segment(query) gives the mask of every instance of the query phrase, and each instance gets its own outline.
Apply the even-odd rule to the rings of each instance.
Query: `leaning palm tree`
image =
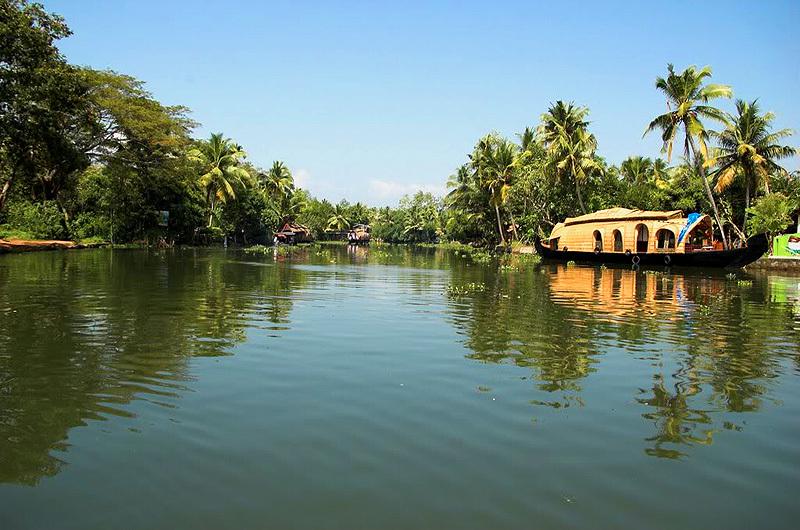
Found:
[[[586,213],[581,190],[582,185],[592,173],[602,170],[595,159],[595,153],[597,146],[596,138],[588,130],[588,123],[585,119],[588,114],[588,108],[576,106],[572,103],[557,101],[542,115],[538,133],[547,153],[546,167],[559,179],[573,179],[579,206],[582,212]]]
[[[715,107],[706,104],[710,101],[722,97],[730,98],[733,92],[729,86],[717,84],[703,84],[712,73],[711,68],[707,66],[699,70],[694,66],[687,67],[683,72],[676,74],[673,65],[669,64],[667,78],[658,77],[655,84],[657,89],[664,93],[667,103],[667,112],[654,118],[645,130],[645,135],[657,129],[662,132],[662,152],[666,152],[668,161],[671,159],[675,139],[681,131],[684,136],[684,156],[692,156],[700,171],[708,199],[711,205],[726,248],[728,244],[715,200],[703,167],[703,162],[708,156],[707,142],[709,135],[702,121],[708,119],[724,123],[725,118],[724,113]]]
[[[706,163],[706,167],[716,167],[712,174],[716,179],[715,191],[724,192],[738,177],[743,179],[745,194],[745,217],[742,228],[746,230],[746,218],[751,199],[751,189],[754,193],[759,184],[763,184],[766,194],[770,193],[769,181],[770,175],[787,172],[775,161],[793,156],[797,151],[792,147],[780,145],[779,140],[792,135],[792,131],[787,128],[771,133],[771,126],[774,116],[771,112],[760,114],[757,100],[750,103],[737,99],[736,106],[737,115],[726,114],[726,127],[721,133],[712,132],[711,136],[717,140],[718,147]]]
[[[241,164],[246,155],[242,148],[230,139],[226,139],[221,133],[211,134],[208,140],[200,141],[195,148],[191,149],[187,154],[188,159],[201,165],[201,172],[198,182],[204,191],[208,210],[208,218],[207,227],[212,227],[214,218],[214,214],[219,204],[224,204],[229,199],[235,199],[236,195],[235,188],[247,186],[251,176]]]

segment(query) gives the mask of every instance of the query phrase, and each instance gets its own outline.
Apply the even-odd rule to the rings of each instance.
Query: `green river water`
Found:
[[[793,528],[800,514],[800,277],[697,271],[642,271],[582,266],[479,263],[450,251],[396,247],[347,248],[323,245],[287,256],[253,255],[236,250],[89,250],[0,256],[0,529],[346,529]]]

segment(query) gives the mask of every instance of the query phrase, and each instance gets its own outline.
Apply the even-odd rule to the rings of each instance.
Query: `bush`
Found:
[[[89,239],[103,241],[110,241],[112,232],[110,220],[105,216],[92,212],[84,212],[75,216],[70,225],[70,231],[73,237],[80,239]]]
[[[750,217],[747,222],[747,227],[751,234],[765,233],[769,236],[770,242],[770,251],[772,247],[772,237],[777,234],[785,230],[792,223],[791,214],[795,207],[794,202],[781,193],[773,193],[762,197],[755,202],[753,206],[746,210]]]
[[[28,233],[38,239],[67,239],[68,235],[64,222],[64,218],[55,201],[46,201],[41,203],[19,202],[9,204],[7,214],[7,227]]]

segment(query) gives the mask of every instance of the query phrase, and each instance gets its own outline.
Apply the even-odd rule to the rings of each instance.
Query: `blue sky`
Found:
[[[664,101],[652,85],[670,61],[680,68],[690,64],[713,66],[715,82],[733,85],[736,98],[759,99],[763,108],[777,113],[776,126],[800,129],[800,5],[799,1],[621,2],[293,2],[146,0],[44,0],[45,7],[64,16],[75,34],[59,45],[70,61],[96,68],[109,68],[139,77],[163,103],[188,105],[201,125],[196,135],[222,131],[242,144],[255,164],[266,167],[275,159],[285,160],[302,186],[316,195],[336,201],[344,197],[373,204],[394,204],[402,194],[420,189],[442,192],[446,180],[480,136],[492,130],[510,136],[536,123],[549,102],[564,98],[590,107],[591,129],[598,138],[600,154],[615,164],[631,154],[659,155],[658,135],[641,139],[648,120],[665,109]],[[789,141],[800,146],[800,134]],[[797,158],[786,165],[798,168]]]

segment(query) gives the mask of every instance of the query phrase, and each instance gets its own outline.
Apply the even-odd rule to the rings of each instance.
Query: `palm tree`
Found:
[[[293,223],[306,206],[306,202],[304,194],[298,193],[292,193],[287,195],[281,200],[276,202],[272,205],[272,209],[278,218],[281,226],[287,223]]]
[[[533,145],[535,140],[535,133],[530,127],[526,127],[523,132],[518,134],[520,141],[520,146],[522,151],[526,151],[530,149]]]
[[[500,211],[501,206],[505,204],[517,169],[524,155],[520,156],[518,146],[506,139],[493,135],[488,135],[480,140],[471,158],[473,166],[481,186],[489,191],[490,203],[495,212],[500,239],[502,244],[506,243]],[[512,215],[512,229],[516,235],[516,228]]]
[[[661,158],[657,158],[653,161],[652,170],[652,175],[655,182],[658,187],[663,188],[667,187],[667,182],[670,177],[670,168],[667,162]]]
[[[460,166],[454,174],[449,177],[446,187],[451,189],[444,199],[444,203],[448,209],[458,214],[448,219],[448,230],[453,229],[455,224],[465,221],[475,225],[475,232],[483,232],[479,227],[486,223],[487,215],[487,207],[489,203],[488,192],[480,186],[476,173],[472,171],[469,162]]]
[[[240,164],[246,155],[242,148],[231,140],[224,138],[222,133],[211,134],[208,140],[198,142],[198,145],[187,153],[188,159],[201,164],[201,173],[198,182],[204,190],[208,209],[208,221],[207,228],[213,225],[214,213],[219,203],[226,203],[228,199],[236,199],[235,186],[247,186],[250,179],[249,172]]]
[[[581,186],[593,172],[602,170],[594,157],[597,145],[596,138],[588,132],[588,123],[585,119],[589,112],[587,107],[578,107],[571,103],[565,103],[559,100],[549,108],[547,112],[542,115],[538,133],[548,155],[546,166],[558,179],[571,178],[574,182],[579,206],[582,212],[586,213],[581,191]]]
[[[667,112],[654,118],[645,130],[645,134],[657,129],[662,131],[662,152],[666,152],[670,162],[675,139],[681,131],[684,136],[684,155],[693,157],[703,179],[705,190],[727,249],[728,243],[713,194],[703,167],[703,161],[708,155],[707,141],[709,136],[701,120],[708,119],[724,122],[725,118],[724,113],[715,107],[706,104],[710,101],[722,97],[730,98],[733,92],[729,86],[716,84],[704,84],[705,79],[712,75],[711,68],[707,66],[699,70],[694,66],[689,66],[679,74],[675,73],[673,65],[668,64],[668,78],[657,77],[655,87],[665,94],[667,103]]]
[[[759,107],[756,100],[750,103],[740,100],[736,100],[736,115],[726,114],[726,127],[721,133],[711,132],[711,136],[717,140],[718,146],[713,156],[706,161],[706,166],[718,168],[712,173],[716,178],[715,191],[722,193],[739,177],[743,178],[745,191],[745,216],[742,229],[746,230],[746,218],[751,199],[751,189],[754,193],[759,184],[763,183],[766,194],[770,193],[769,179],[771,174],[787,172],[775,161],[795,155],[796,151],[793,147],[779,145],[780,139],[791,136],[792,132],[789,128],[770,133],[774,114],[770,112],[759,114]]]
[[[351,224],[347,214],[348,214],[346,207],[337,203],[334,207],[334,211],[328,220],[328,230],[345,230],[349,229]]]
[[[478,190],[475,184],[476,181],[471,173],[469,164],[462,164],[453,175],[449,177],[446,186],[452,190],[445,196],[445,202],[450,206],[459,208],[466,211],[470,210],[470,203],[473,197],[478,194]]]
[[[624,160],[620,166],[620,172],[624,179],[635,184],[640,184],[648,182],[655,176],[654,165],[653,161],[649,158],[640,156],[631,156]]]
[[[279,201],[292,194],[294,190],[294,182],[293,177],[290,171],[282,161],[275,161],[267,173],[260,175],[262,184],[269,194]]]

